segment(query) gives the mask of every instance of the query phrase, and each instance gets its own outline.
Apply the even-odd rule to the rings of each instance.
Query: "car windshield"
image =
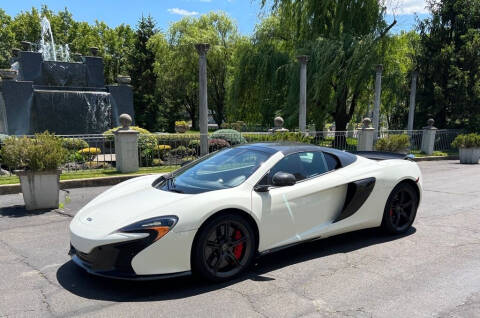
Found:
[[[192,165],[186,167],[179,170],[171,176],[164,177],[155,187],[162,190],[167,191],[189,194],[195,194],[209,191],[232,188],[241,184],[253,174],[263,162],[264,162],[272,155],[266,152],[265,152],[242,147],[238,148],[230,148],[220,151],[200,160]]]

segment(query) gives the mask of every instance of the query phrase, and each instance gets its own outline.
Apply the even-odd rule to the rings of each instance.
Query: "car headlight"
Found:
[[[151,218],[140,221],[127,226],[120,229],[116,232],[137,233],[149,233],[153,235],[154,239],[153,241],[156,241],[168,233],[175,225],[178,221],[178,217],[170,215],[171,216],[164,216]]]

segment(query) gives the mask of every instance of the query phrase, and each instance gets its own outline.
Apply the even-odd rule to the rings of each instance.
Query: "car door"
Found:
[[[267,234],[265,239],[260,242],[260,248],[268,249],[297,242],[303,240],[320,236],[322,232],[340,213],[346,198],[347,187],[342,176],[336,172],[338,160],[330,155],[325,156],[322,151],[316,152],[302,152],[289,155],[278,162],[260,182],[272,184],[272,177],[278,172],[285,172],[293,174],[297,180],[296,185],[281,187],[271,187],[268,192],[255,192],[252,196],[253,208],[262,210],[262,227]]]

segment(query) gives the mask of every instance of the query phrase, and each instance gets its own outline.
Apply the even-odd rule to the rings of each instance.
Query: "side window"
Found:
[[[329,171],[339,169],[341,166],[339,160],[333,155],[328,153],[324,153],[324,155],[328,168]]]
[[[272,177],[278,172],[285,172],[293,174],[296,178],[297,181],[299,181],[317,176],[330,171],[328,164],[322,152],[303,152],[289,155],[277,163],[270,171],[268,178],[268,183],[272,185]]]

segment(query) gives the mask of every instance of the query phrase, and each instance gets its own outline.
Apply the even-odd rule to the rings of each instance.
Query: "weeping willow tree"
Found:
[[[271,16],[263,21],[258,27],[252,39],[245,38],[238,43],[233,59],[234,63],[229,93],[228,121],[241,120],[251,124],[259,124],[264,127],[271,126],[276,115],[281,115],[288,92],[289,78],[288,74],[292,51],[290,33],[286,29],[281,27],[279,17]]]
[[[243,81],[245,85],[258,85],[264,94],[269,94],[268,86],[284,99],[282,107],[283,113],[287,114],[288,122],[294,124],[298,115],[298,63],[294,60],[295,54],[307,54],[312,58],[308,66],[308,96],[309,118],[314,120],[317,124],[322,122],[329,116],[334,119],[337,131],[344,131],[357,108],[358,102],[367,89],[366,86],[374,74],[375,65],[380,61],[377,46],[393,25],[387,26],[383,18],[385,10],[380,0],[302,0],[272,0],[267,2],[272,5],[272,15],[279,21],[274,25],[270,36],[265,40],[267,44],[276,41],[275,51],[261,56],[260,48],[266,44],[257,42],[253,45],[258,54],[251,57],[249,61],[255,65],[271,65],[266,68],[254,67],[255,83]],[[279,71],[286,69],[285,77],[279,82]],[[266,0],[262,0],[262,6],[268,5]],[[277,57],[283,56],[283,60]]]

